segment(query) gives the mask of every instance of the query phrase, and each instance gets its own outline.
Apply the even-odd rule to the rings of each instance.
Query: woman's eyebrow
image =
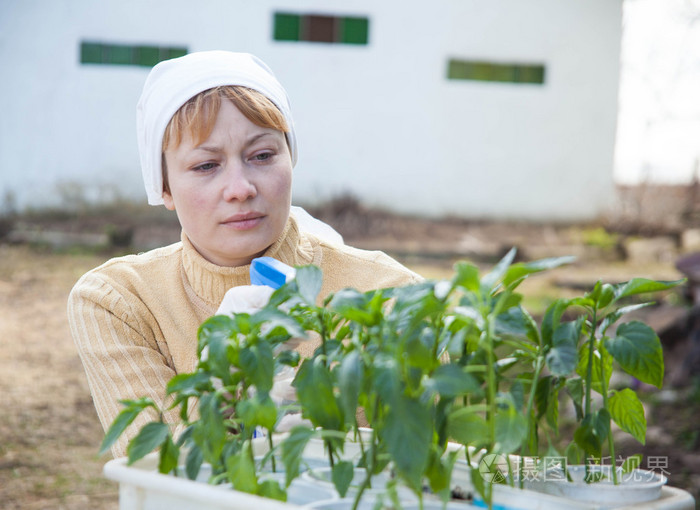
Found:
[[[222,152],[222,150],[220,146],[210,145],[202,145],[195,147],[195,150],[200,150],[208,152],[215,153]]]
[[[195,150],[202,150],[207,152],[216,153],[224,151],[220,145],[200,145],[196,147],[195,146]],[[263,137],[273,135],[273,132],[262,132],[264,133],[259,133],[252,136],[245,141],[247,145],[251,144]]]

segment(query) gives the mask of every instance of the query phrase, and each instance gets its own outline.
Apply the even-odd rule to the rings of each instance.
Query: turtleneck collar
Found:
[[[189,285],[192,291],[210,307],[217,309],[226,291],[235,286],[250,284],[250,265],[231,267],[217,265],[205,259],[196,249],[183,231],[181,237],[183,247],[182,256],[182,262],[186,281],[185,285]],[[313,249],[308,239],[301,235],[295,220],[290,217],[279,239],[267,249],[263,255],[272,257],[292,266],[306,265],[314,262]]]

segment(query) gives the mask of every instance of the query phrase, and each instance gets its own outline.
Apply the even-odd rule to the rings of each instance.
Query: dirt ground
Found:
[[[117,485],[103,478],[100,471],[109,457],[97,457],[97,450],[103,434],[93,407],[83,372],[69,333],[65,309],[67,296],[77,277],[116,253],[134,251],[177,240],[180,231],[172,220],[135,224],[119,217],[108,230],[98,221],[85,219],[80,228],[73,218],[40,221],[16,219],[0,241],[0,393],[4,409],[0,415],[0,509],[115,509],[119,498]],[[522,259],[573,253],[580,257],[574,265],[537,277],[523,289],[533,297],[534,306],[544,306],[554,293],[576,292],[600,279],[613,282],[637,276],[671,279],[681,276],[673,264],[675,253],[633,261],[621,259],[619,243],[585,241],[593,230],[560,226],[533,226],[402,219],[379,213],[351,214],[345,209],[314,211],[337,227],[349,244],[386,250],[426,277],[448,276],[453,262],[463,257],[487,265],[512,245],[519,246]],[[645,317],[658,331],[666,333],[667,372],[674,382],[663,392],[649,392],[645,398],[649,424],[649,439],[642,451],[648,456],[668,458],[669,484],[689,490],[700,500],[700,384],[697,373],[683,366],[689,339],[681,326],[689,308],[680,295],[669,295]],[[78,246],[85,238],[46,234],[61,231],[108,235],[109,250],[98,244]],[[114,224],[119,225],[127,240],[114,236]],[[639,445],[629,447],[639,453]]]

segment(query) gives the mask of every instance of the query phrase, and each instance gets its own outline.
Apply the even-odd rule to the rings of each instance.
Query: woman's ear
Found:
[[[171,194],[167,191],[163,191],[162,197],[165,207],[169,210],[174,211],[175,209],[175,205]]]
[[[165,207],[169,210],[174,211],[175,207],[174,202],[172,196],[169,191],[169,186],[167,170],[167,166],[165,152],[163,152],[161,157],[162,175],[162,184],[163,188],[162,197]]]

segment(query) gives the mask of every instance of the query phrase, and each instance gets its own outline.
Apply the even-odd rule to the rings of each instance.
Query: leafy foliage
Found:
[[[187,451],[184,473],[194,479],[205,462],[212,467],[212,483],[230,482],[238,490],[283,500],[286,492],[275,482],[261,478],[252,443],[267,440],[272,461],[278,457],[286,473],[285,487],[303,470],[303,453],[311,440],[322,440],[332,471],[331,479],[340,494],[347,494],[357,467],[366,471],[355,497],[356,505],[377,474],[387,467],[421,499],[426,483],[446,501],[457,453],[448,449],[449,440],[462,445],[478,492],[490,504],[491,484],[482,477],[470,454],[482,449],[491,454],[538,456],[540,439],[559,435],[559,399],[570,398],[576,410],[578,424],[567,451],[601,458],[606,445],[614,458],[611,421],[643,443],[647,428],[643,409],[635,393],[629,388],[613,390],[608,386],[613,369],[619,369],[644,382],[660,387],[663,380],[663,358],[659,339],[650,327],[636,321],[622,324],[609,334],[617,320],[640,306],[623,303],[627,297],[670,289],[680,283],[637,279],[614,285],[599,283],[580,298],[554,300],[539,323],[524,309],[517,288],[530,275],[571,262],[570,256],[516,264],[513,249],[483,276],[476,266],[463,262],[456,264],[453,279],[364,292],[344,288],[318,304],[323,275],[313,266],[297,268],[296,279],[275,291],[266,307],[255,313],[213,317],[202,323],[198,333],[198,353],[206,352],[193,373],[176,375],[166,387],[175,408],[179,406],[184,432],[175,442],[169,426],[160,420],[146,424],[128,446],[129,463],[159,448],[161,473],[177,471],[181,452]],[[149,398],[124,402],[125,407],[106,434],[101,451],[108,449],[143,410],[158,407]],[[297,369],[293,384],[299,402],[278,407],[271,398],[275,374],[289,366]],[[282,346],[290,339],[303,337],[317,339],[314,354],[305,360]],[[310,425],[295,426],[285,437],[275,436],[277,425],[288,411],[298,411]],[[347,437],[357,438],[362,454],[354,463],[342,455]],[[602,404],[595,409],[591,392],[602,395]],[[386,488],[395,497],[395,479]],[[190,418],[189,406],[196,406],[196,418]],[[261,430],[266,438],[254,439]],[[360,431],[369,425],[369,436]]]

